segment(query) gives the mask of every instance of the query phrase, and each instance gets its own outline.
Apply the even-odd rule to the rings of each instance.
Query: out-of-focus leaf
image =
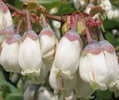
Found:
[[[8,94],[6,98],[6,100],[23,100],[23,95],[20,93],[11,93],[13,94]]]
[[[16,0],[6,0],[7,3],[14,5]]]
[[[110,0],[110,1],[113,5],[118,7],[119,5],[119,0]]]
[[[100,13],[104,10],[99,6],[95,6],[89,11],[91,12],[89,12],[91,16],[93,16],[97,14],[98,13]]]
[[[114,35],[108,32],[107,33],[105,36],[108,41],[115,46],[119,45],[119,41],[117,41],[117,40],[114,36]]]
[[[66,3],[62,4],[59,8],[58,13],[56,13],[56,15],[60,15],[60,16],[65,13],[68,14],[70,14],[74,12],[75,10],[74,5],[71,3]]]
[[[28,4],[28,9],[30,10],[34,10],[38,8],[38,4],[34,2],[32,2]]]
[[[15,6],[20,9],[23,9],[23,3],[21,1],[17,0],[15,0]]]
[[[42,4],[45,3],[53,3],[61,0],[37,0],[39,4],[40,3]]]
[[[103,23],[105,29],[110,29],[115,27],[119,27],[119,22],[118,22],[114,20],[107,20],[103,21]]]
[[[10,90],[8,86],[7,85],[3,85],[2,90],[2,96],[4,99],[9,92],[10,94]]]
[[[59,1],[57,2],[54,3],[56,4],[52,3],[49,4],[45,3],[47,4],[42,4],[47,10],[48,11],[53,8],[55,7],[59,8],[60,6],[64,4],[64,2]]]
[[[19,91],[19,89],[15,87],[15,86],[10,83],[5,81],[5,83],[3,84],[7,85],[12,93],[15,93]]]
[[[0,70],[0,83],[6,80],[5,79],[5,78],[3,73],[1,69]]]
[[[17,26],[19,21],[19,16],[18,15],[14,17],[13,22],[15,26]]]
[[[41,4],[46,3],[53,3],[58,1],[60,0],[21,0],[19,1],[26,2],[37,2]]]
[[[113,96],[111,94],[113,93],[107,90],[105,91],[100,91],[99,89],[97,92],[97,100],[111,100],[111,96]]]

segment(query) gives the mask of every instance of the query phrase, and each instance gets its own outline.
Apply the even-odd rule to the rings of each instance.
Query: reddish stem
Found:
[[[17,27],[16,32],[14,33],[19,34],[22,22],[22,19],[20,19],[18,24]]]
[[[55,16],[48,14],[46,14],[46,16],[47,18],[55,20],[61,22],[61,16]]]
[[[6,5],[8,8],[17,12],[21,12],[21,10],[7,3],[6,4]]]
[[[27,30],[31,30],[32,28],[30,20],[30,14],[28,9],[26,7],[26,11],[27,23]]]
[[[93,43],[92,40],[90,33],[87,27],[86,28],[86,33],[88,44],[92,44]]]
[[[102,33],[100,29],[98,29],[99,35],[99,37],[100,41],[105,40]]]
[[[52,19],[60,22],[63,21],[61,22],[66,22],[67,17],[63,16],[63,18],[60,17],[62,16],[57,16],[51,15],[46,13],[46,17],[50,19]],[[19,9],[7,3],[6,4],[8,8],[17,12],[21,12],[19,13],[23,12]],[[24,15],[25,15],[25,13],[21,13]]]
[[[82,22],[86,29],[86,35],[88,43],[88,44],[92,44],[93,43],[92,38],[90,34],[90,32],[86,24],[86,21],[85,23],[83,19]]]
[[[92,0],[90,0],[90,4],[92,4]]]

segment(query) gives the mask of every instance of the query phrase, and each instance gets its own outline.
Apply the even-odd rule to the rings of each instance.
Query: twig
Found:
[[[62,16],[61,18],[61,16],[57,16],[51,15],[46,13],[46,18],[55,20],[61,22],[65,22],[67,17],[66,16]],[[23,12],[21,12],[23,11],[15,7],[10,4],[6,3],[6,6],[10,9],[23,14],[24,15],[26,14]]]
[[[23,12],[21,10],[7,3],[6,4],[6,5],[8,8],[17,12]]]

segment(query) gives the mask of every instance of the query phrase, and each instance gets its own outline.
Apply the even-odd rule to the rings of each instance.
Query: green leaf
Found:
[[[110,1],[114,6],[119,7],[119,0],[110,0]]]
[[[107,33],[105,36],[108,41],[115,46],[118,46],[119,45],[119,41],[117,41],[117,40],[114,36],[114,35],[108,32]]]
[[[105,29],[110,29],[115,27],[119,27],[119,22],[118,22],[114,20],[105,20],[104,22],[103,20],[103,25]]]
[[[56,15],[60,15],[60,16],[65,13],[68,14],[70,14],[74,12],[75,10],[73,3],[66,3],[62,4],[59,8],[58,13],[56,13]]]
[[[8,94],[6,98],[6,100],[23,100],[23,95],[20,93],[11,93],[13,94]]]
[[[42,4],[45,3],[53,3],[61,0],[37,0],[39,4],[40,3]]]
[[[3,73],[1,69],[0,70],[0,82],[1,84],[4,80],[5,82],[5,78]]]
[[[17,0],[15,0],[15,7],[17,7],[19,9],[23,9],[23,3],[21,1]]]
[[[97,93],[97,100],[111,100],[112,92],[111,92],[107,90],[106,91],[102,91],[98,90]]]
[[[59,1],[57,2],[54,3],[56,4],[52,3],[49,4],[45,3],[47,4],[42,4],[47,10],[48,11],[53,8],[55,7],[59,8],[60,6],[64,4],[64,2]]]
[[[100,6],[96,6],[92,8],[89,13],[90,13],[91,16],[93,16],[97,14],[97,13],[101,13],[103,10]]]
[[[5,83],[2,88],[2,96],[4,99],[9,92],[10,94],[10,89],[9,88]]]
[[[60,0],[34,0],[35,1],[41,4],[46,3],[53,3],[58,1]],[[33,0],[25,0],[21,0],[19,1],[26,2],[33,2]]]
[[[17,26],[19,21],[19,17],[20,16],[16,15],[13,20],[14,25]]]
[[[38,4],[34,2],[32,2],[28,4],[28,9],[30,10],[34,10],[38,8]]]
[[[19,91],[19,89],[15,87],[15,86],[10,83],[6,81],[3,83],[6,84],[9,88],[12,93],[20,92]]]

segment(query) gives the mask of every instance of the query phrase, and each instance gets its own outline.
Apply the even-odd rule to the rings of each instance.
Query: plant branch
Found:
[[[55,20],[60,22],[61,20],[61,16],[55,16],[48,14],[46,14],[46,16],[47,18]]]
[[[23,12],[21,10],[7,3],[6,4],[6,5],[8,8],[17,12]]]
[[[55,20],[61,22],[66,22],[67,16],[65,16],[65,15],[61,17],[62,16],[57,16],[51,15],[46,13],[46,18]],[[24,15],[26,14],[23,12],[21,12],[23,11],[19,9],[7,3],[6,2],[6,6],[10,9],[23,14]]]

